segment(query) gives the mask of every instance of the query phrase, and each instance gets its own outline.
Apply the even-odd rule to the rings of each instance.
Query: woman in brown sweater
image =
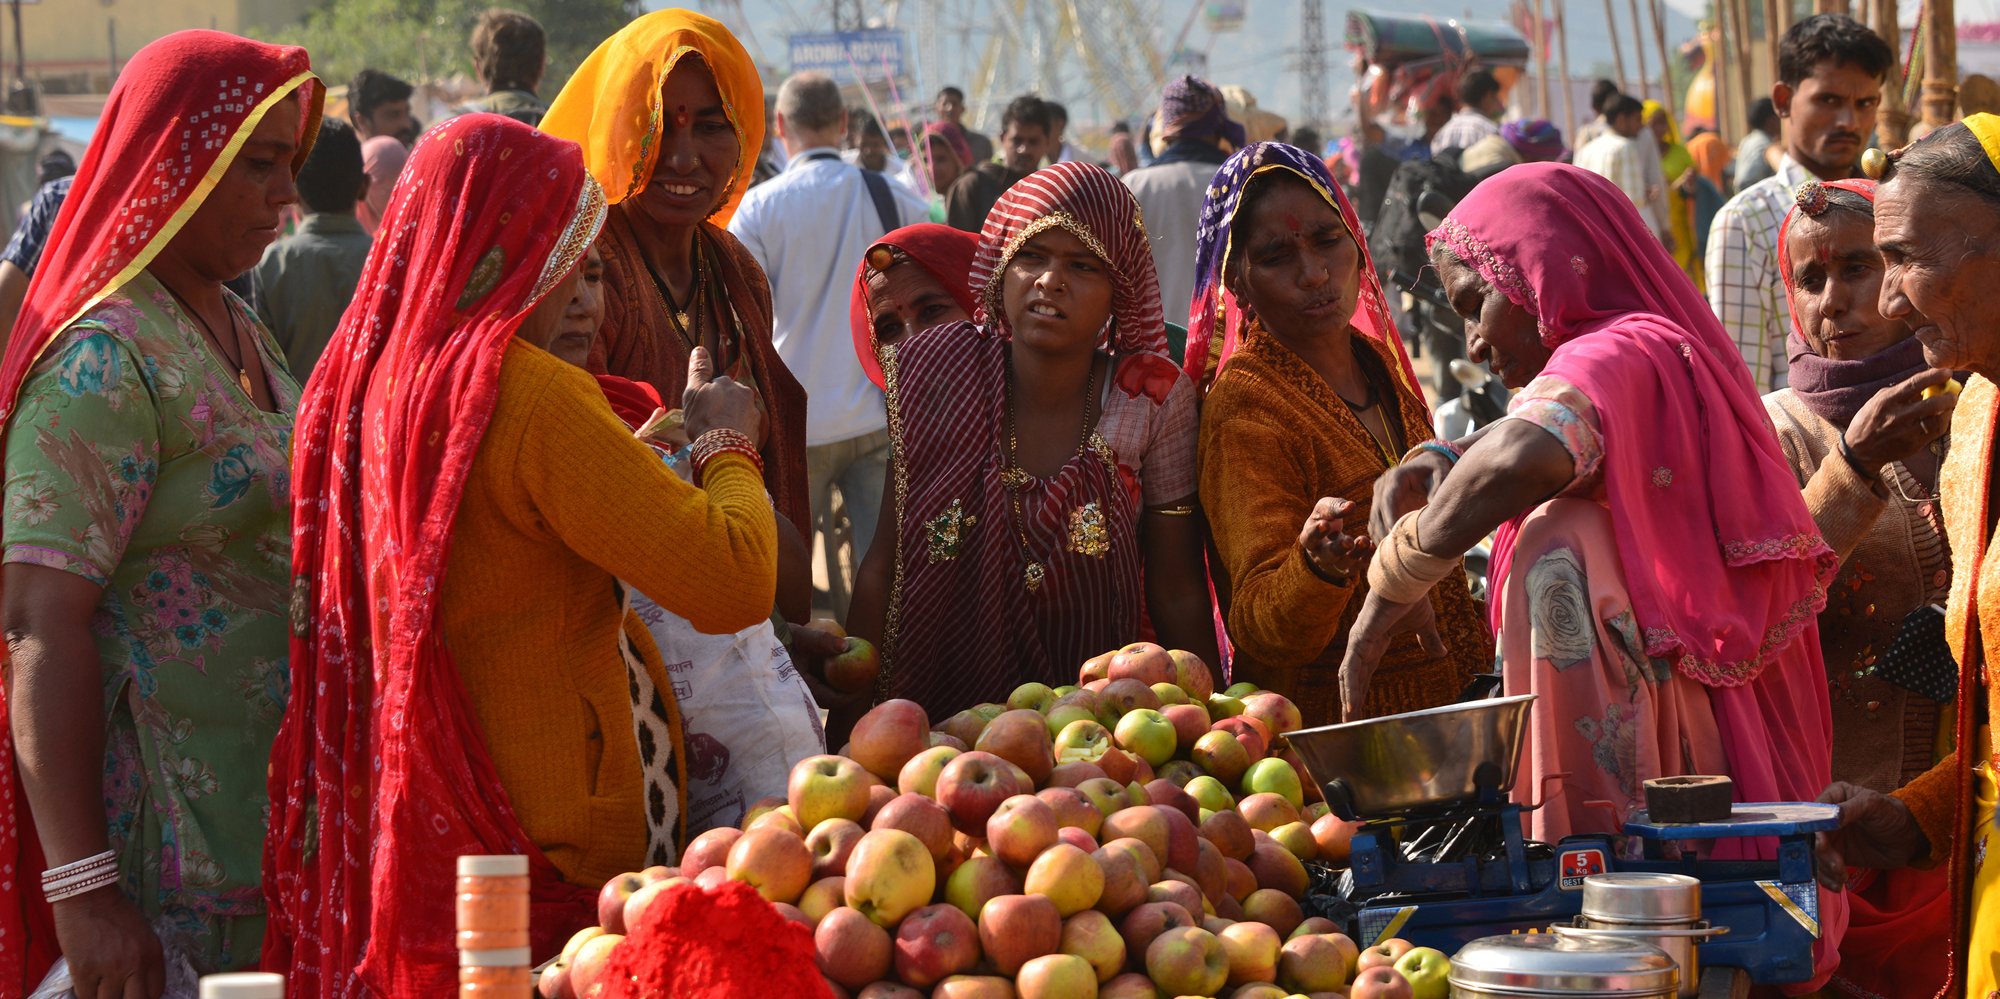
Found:
[[[1366,596],[1365,566],[1372,546],[1364,534],[1376,478],[1415,445],[1431,438],[1430,414],[1412,375],[1350,207],[1318,159],[1289,145],[1262,143],[1245,148],[1220,169],[1203,211],[1189,355],[1189,372],[1205,383],[1213,355],[1217,370],[1205,405],[1200,442],[1200,489],[1217,556],[1212,569],[1235,655],[1232,677],[1283,693],[1298,704],[1308,726],[1338,722],[1342,714],[1337,673],[1347,634]],[[1438,587],[1431,599],[1438,632],[1417,629],[1396,638],[1373,681],[1370,703],[1384,715],[1439,705],[1454,700],[1473,674],[1491,670],[1494,644],[1461,575]]]

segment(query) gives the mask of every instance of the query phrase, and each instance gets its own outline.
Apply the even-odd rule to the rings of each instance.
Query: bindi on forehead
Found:
[[[676,127],[685,128],[691,123],[692,118],[691,113],[686,104],[675,106],[672,113],[672,120]]]

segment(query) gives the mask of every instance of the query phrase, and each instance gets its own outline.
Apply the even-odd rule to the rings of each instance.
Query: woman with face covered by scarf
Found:
[[[1619,831],[1587,801],[1610,800],[1625,814],[1644,806],[1643,780],[1685,773],[1729,775],[1739,802],[1813,800],[1830,774],[1832,731],[1816,621],[1838,562],[1811,517],[1740,358],[1704,301],[1617,188],[1594,174],[1557,163],[1511,168],[1476,188],[1429,238],[1447,297],[1465,322],[1470,358],[1488,363],[1515,393],[1508,417],[1461,441],[1436,443],[1377,482],[1373,523],[1380,546],[1369,570],[1370,591],[1341,667],[1351,709],[1364,706],[1367,684],[1396,625],[1473,544],[1495,531],[1492,609],[1508,694],[1536,693],[1516,796],[1536,795],[1543,774],[1568,773],[1560,791],[1529,820],[1531,837],[1553,842],[1571,831]],[[1847,918],[1843,897],[1823,892],[1817,979],[1829,974]],[[1757,839],[1716,852],[1772,856],[1777,844]]]
[[[914,699],[937,718],[984,701],[1003,700],[1021,682],[1067,683],[1085,659],[1136,640],[1148,616],[1162,643],[1215,661],[1215,643],[1202,567],[1195,470],[1196,417],[1193,387],[1167,357],[1164,324],[1148,241],[1132,194],[1105,170],[1077,162],[1042,169],[1009,190],[988,216],[970,278],[979,296],[975,322],[933,327],[881,351],[893,441],[883,523],[861,568],[849,631],[879,643],[884,662],[880,694]],[[829,744],[843,739],[839,724],[829,723]]]
[[[159,996],[171,962],[204,973],[253,967],[265,920],[258,873],[264,768],[286,694],[286,563],[290,511],[286,462],[298,389],[268,333],[223,283],[251,267],[274,238],[318,126],[322,91],[303,51],[209,31],[181,31],[144,47],[122,73],[47,244],[0,369],[0,422],[5,435],[4,617],[12,658],[0,715],[0,969],[0,995],[30,991],[57,954],[67,957],[79,996]]]
[[[1198,234],[1198,270],[1189,326],[1205,334],[1191,338],[1186,370],[1199,382],[1213,382],[1205,401],[1200,450],[1201,492],[1217,554],[1212,571],[1234,652],[1232,677],[1283,693],[1298,705],[1307,725],[1335,724],[1342,716],[1337,668],[1345,637],[1368,592],[1363,574],[1370,549],[1365,533],[1374,480],[1430,434],[1430,412],[1407,359],[1352,211],[1318,157],[1290,145],[1258,142],[1229,158],[1210,186]],[[1400,639],[1373,682],[1371,699],[1385,714],[1450,703],[1474,674],[1489,671],[1494,649],[1461,574],[1440,585],[1430,599],[1450,650],[1442,652],[1412,634]]]
[[[684,400],[698,490],[679,479],[616,415],[594,379],[551,354],[571,331],[564,319],[606,207],[575,146],[502,116],[472,113],[438,125],[414,147],[351,305],[302,402],[295,456],[292,695],[272,758],[266,888],[274,920],[264,959],[302,993],[325,996],[438,994],[455,980],[450,883],[455,855],[520,853],[530,859],[533,957],[539,962],[593,917],[596,888],[613,875],[676,857],[687,812],[683,736],[673,688],[648,633],[626,609],[623,580],[710,633],[737,632],[768,616],[775,579],[774,521],[757,462],[761,421],[750,389],[706,371],[706,350],[696,350]]]

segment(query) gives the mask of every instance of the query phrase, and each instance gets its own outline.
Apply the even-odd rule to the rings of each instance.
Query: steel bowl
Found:
[[[1583,916],[1593,921],[1618,926],[1647,925],[1691,925],[1701,918],[1700,882],[1691,876],[1669,873],[1617,872],[1593,875],[1586,878],[1582,890],[1581,909]]]
[[[1673,997],[1678,987],[1679,968],[1661,949],[1639,942],[1565,937],[1551,934],[1491,936],[1473,941],[1453,956],[1449,980],[1452,996],[1619,997]]]
[[[1537,695],[1526,694],[1467,702],[1350,723],[1301,730],[1283,734],[1300,755],[1314,781],[1321,786],[1331,808],[1348,820],[1427,812],[1488,798],[1497,803],[1513,788],[1529,708]]]

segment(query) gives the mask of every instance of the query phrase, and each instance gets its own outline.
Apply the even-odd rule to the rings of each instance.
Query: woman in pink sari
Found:
[[[1552,841],[1572,832],[1617,832],[1620,819],[1589,802],[1610,801],[1622,816],[1643,805],[1643,780],[1687,773],[1728,774],[1739,802],[1812,801],[1829,778],[1832,732],[1816,619],[1838,562],[1813,523],[1741,359],[1699,294],[1615,186],[1566,164],[1530,164],[1510,169],[1476,189],[1429,238],[1447,295],[1465,321],[1470,358],[1488,363],[1515,393],[1508,417],[1461,442],[1435,442],[1378,481],[1372,528],[1381,546],[1369,573],[1370,590],[1341,669],[1351,711],[1363,708],[1376,660],[1410,607],[1455,566],[1458,555],[1494,531],[1493,612],[1507,694],[1536,693],[1518,799],[1539,796],[1542,775],[1566,773],[1561,790],[1529,820],[1533,837]],[[1847,913],[1839,895],[1822,901],[1821,977],[1829,973]],[[1738,849],[1775,852],[1775,844],[1752,840]]]

